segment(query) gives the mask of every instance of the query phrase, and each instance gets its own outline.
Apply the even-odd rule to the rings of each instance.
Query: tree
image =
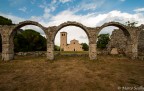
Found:
[[[89,50],[89,46],[85,43],[80,44],[82,45],[82,49],[85,51],[88,51]]]
[[[11,20],[2,16],[0,16],[0,25],[12,25],[13,24]]]
[[[54,45],[54,51],[60,51],[60,47],[56,45]]]
[[[31,29],[28,29],[22,32],[23,33],[17,34],[14,38],[14,45],[15,45],[14,49],[16,52],[23,51],[46,51],[46,38],[41,35],[39,35],[41,34]]]
[[[106,46],[108,43],[110,39],[109,36],[109,34],[101,34],[98,36],[97,47],[98,48],[102,49],[106,48]]]
[[[133,27],[137,26],[135,25],[139,23],[136,22],[133,22],[127,21],[126,24],[128,26]]]

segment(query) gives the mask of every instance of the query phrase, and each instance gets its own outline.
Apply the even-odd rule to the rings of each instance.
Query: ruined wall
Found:
[[[46,56],[46,51],[35,51],[33,52],[19,52],[15,53],[15,55],[20,56],[42,56],[40,57]]]
[[[138,55],[140,56],[144,56],[144,31],[143,29],[140,33],[138,40]]]
[[[96,44],[97,37],[100,31],[104,28],[108,26],[114,26],[119,28],[123,30],[124,30],[124,34],[127,36],[128,40],[128,42],[125,42],[125,39],[123,39],[123,35],[120,35],[123,33],[117,33],[113,32],[111,39],[112,39],[109,44],[108,47],[109,45],[108,49],[110,50],[115,47],[119,48],[119,53],[125,52],[125,49],[128,57],[133,58],[131,59],[137,58],[137,51],[138,33],[143,27],[144,30],[144,26],[139,28],[140,27],[132,27],[126,26],[118,22],[112,22],[106,23],[101,26],[97,27],[89,27],[83,25],[83,24],[73,21],[75,22],[68,21],[63,23],[58,26],[53,26],[45,27],[38,23],[39,22],[31,21],[23,21],[18,24],[9,26],[0,26],[0,32],[2,36],[2,60],[6,61],[11,60],[14,58],[14,49],[13,51],[14,46],[13,42],[13,38],[15,34],[15,31],[26,25],[34,25],[39,27],[45,32],[47,39],[47,53],[46,53],[48,61],[49,60],[53,60],[54,58],[54,40],[56,35],[58,31],[64,27],[69,26],[74,26],[82,28],[86,33],[88,37],[89,43],[89,56],[90,60],[94,60],[97,59],[97,55]],[[112,38],[115,36],[117,38]],[[127,45],[127,48],[124,46]]]
[[[110,54],[113,48],[117,48],[118,52],[118,54],[125,54],[127,42],[127,40],[123,33],[124,32],[118,29],[117,29],[113,31],[111,36],[110,37],[111,39],[108,44],[108,50]],[[144,29],[142,32],[141,30],[138,40],[138,55],[140,56],[144,56]]]
[[[112,32],[112,35],[110,36],[110,40],[108,44],[108,51],[110,54],[113,48],[117,48],[118,54],[125,54],[127,42],[127,40],[122,30],[116,29]]]

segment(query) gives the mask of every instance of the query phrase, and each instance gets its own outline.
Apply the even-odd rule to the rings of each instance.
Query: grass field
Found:
[[[46,61],[45,58],[41,57],[20,57],[20,56],[15,58],[15,60],[7,62],[0,62],[0,91],[122,91],[131,91],[129,90],[123,90],[119,87],[144,87],[144,61],[136,60],[131,60],[127,58],[123,57],[115,56],[98,56],[98,60],[92,61],[89,60],[88,57],[75,57],[57,56],[55,60],[53,61]],[[130,90],[133,91],[135,90]]]

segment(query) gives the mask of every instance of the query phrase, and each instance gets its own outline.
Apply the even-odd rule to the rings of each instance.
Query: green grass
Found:
[[[88,51],[55,51],[55,53],[68,54],[88,54]]]

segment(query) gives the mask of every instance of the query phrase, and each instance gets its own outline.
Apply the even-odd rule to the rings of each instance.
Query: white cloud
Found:
[[[26,13],[27,9],[26,7],[23,7],[18,9],[19,10]]]
[[[90,10],[95,10],[99,7],[100,7],[104,4],[105,0],[83,0],[76,8],[75,6],[73,10],[77,12],[83,10],[83,11]]]
[[[7,14],[3,13],[0,12],[0,15],[5,17],[11,19],[14,24],[18,24],[18,23],[23,21],[26,20],[26,19],[18,17],[19,16],[15,16],[11,14]]]
[[[43,3],[38,6],[41,8],[43,8],[44,14],[43,12],[43,16],[40,16],[46,19],[50,18],[52,15],[51,13],[55,11],[57,7],[56,3],[57,1],[56,0],[52,0],[51,3],[48,3],[44,0],[43,1]]]
[[[10,4],[10,6],[14,6],[21,5],[26,1],[24,0],[8,0]]]
[[[78,38],[83,39],[87,39],[89,37],[82,35]]]
[[[63,3],[70,2],[72,0],[58,0]]]
[[[28,29],[32,29],[40,33],[41,35],[46,36],[43,30],[40,28],[36,26],[32,25],[29,25],[22,27],[23,30]]]
[[[107,22],[114,21],[122,23],[124,23],[128,21],[132,21],[130,22],[137,21],[138,23],[138,25],[143,24],[144,24],[144,17],[143,13],[138,13],[132,14],[124,12],[123,12],[116,10],[111,11],[107,13],[100,14],[94,13],[90,13],[85,15],[81,15],[75,14],[75,12],[68,10],[64,10],[66,11],[63,11],[54,16],[51,15],[49,18],[45,18],[44,16],[33,16],[30,18],[28,19],[31,20],[36,21],[43,25],[47,27],[49,26],[53,26],[57,25],[56,26],[64,22],[71,21],[75,21],[81,23],[86,26],[91,27],[101,26],[103,24]],[[71,27],[65,29],[69,30],[73,30],[73,29],[77,31],[73,32],[75,31],[70,32],[68,31],[69,34],[74,33],[71,36],[71,38],[72,38],[76,37],[76,39],[79,39],[81,43],[82,42],[86,42],[87,41],[83,39],[85,38],[81,36],[86,36],[85,33],[86,32],[77,32],[81,29],[75,29]],[[26,20],[26,19],[21,18],[16,16],[14,16],[10,14],[4,14],[0,13],[0,15],[4,16],[8,18],[13,19],[11,20],[15,23],[19,23],[18,22]],[[110,28],[104,29],[105,31],[100,32],[103,33],[110,33],[113,28],[109,27]],[[80,36],[76,35],[79,37],[74,36],[77,34],[83,34]],[[59,37],[56,37],[56,40],[59,40]],[[45,10],[45,12],[49,12],[49,10]],[[56,42],[56,44],[59,44],[59,42]],[[70,40],[70,39],[68,40],[69,42]],[[38,29],[37,31],[39,31]]]
[[[133,10],[136,12],[144,12],[144,8],[139,8],[137,9]]]

